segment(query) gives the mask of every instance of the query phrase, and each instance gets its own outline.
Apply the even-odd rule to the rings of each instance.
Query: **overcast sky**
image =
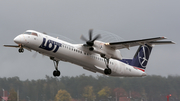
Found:
[[[45,75],[51,76],[54,69],[53,63],[48,57],[38,54],[36,58],[33,58],[33,54],[36,52],[30,52],[26,50],[23,54],[19,54],[17,48],[7,48],[3,47],[3,44],[15,44],[13,41],[14,37],[20,34],[29,29],[31,29],[42,32],[54,33],[58,35],[62,35],[67,37],[73,40],[77,43],[84,43],[80,40],[80,36],[88,34],[88,30],[92,28],[96,30],[101,30],[110,32],[115,34],[123,38],[123,39],[130,40],[148,38],[160,36],[164,36],[168,38],[167,40],[171,40],[177,43],[173,45],[154,46],[146,71],[148,75],[159,75],[163,76],[174,75],[180,75],[180,65],[179,67],[180,58],[180,0],[56,0],[11,0],[13,1],[5,0],[1,0],[0,3],[0,48],[0,77],[9,77],[18,76],[21,80],[32,79],[41,79],[45,78]],[[64,62],[60,62],[59,67],[61,72],[61,76],[75,76],[83,74],[96,76],[97,75],[103,75],[98,73],[92,73],[83,69],[81,67],[68,63]],[[135,47],[130,50],[124,49],[122,51],[122,56],[132,58],[136,51],[137,47]]]

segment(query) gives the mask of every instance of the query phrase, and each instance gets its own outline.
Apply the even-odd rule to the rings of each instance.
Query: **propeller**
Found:
[[[96,35],[92,40],[93,29],[90,29],[89,32],[89,40],[87,40],[82,34],[81,37],[80,36],[81,40],[86,41],[86,45],[91,46],[95,45],[94,44],[94,41],[101,38],[101,35],[100,34]]]
[[[36,58],[38,54],[38,52],[36,52],[31,56],[34,58]],[[42,55],[42,57],[43,59],[45,55],[44,54],[40,54]]]
[[[38,53],[36,52],[35,52],[32,57],[35,58],[36,58]]]

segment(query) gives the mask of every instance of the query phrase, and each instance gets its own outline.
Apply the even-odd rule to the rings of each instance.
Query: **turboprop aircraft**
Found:
[[[92,33],[93,35],[93,31],[91,28],[89,31],[89,40],[87,39],[83,36],[80,38],[86,42],[85,44],[73,44],[59,39],[48,35],[43,33],[32,30],[28,30],[22,34],[21,34],[14,38],[14,42],[19,45],[3,45],[6,47],[13,47],[18,48],[19,53],[23,53],[25,48],[26,49],[30,51],[33,50],[39,52],[39,53],[47,56],[53,61],[55,69],[53,72],[53,76],[60,76],[60,72],[58,68],[58,65],[59,61],[63,61],[72,63],[81,66],[85,69],[95,73],[98,72],[107,75],[111,76],[124,77],[139,77],[146,76],[145,70],[148,62],[151,51],[154,45],[170,44],[174,44],[174,42],[170,41],[162,41],[166,37],[159,37],[137,40],[126,41],[118,42],[113,42],[109,43],[100,41],[97,40],[101,38],[100,34],[99,34],[93,38]],[[125,59],[122,57],[119,49],[134,47],[135,46],[139,46],[135,55],[133,59]]]

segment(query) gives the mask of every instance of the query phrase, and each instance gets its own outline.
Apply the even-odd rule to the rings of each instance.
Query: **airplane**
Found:
[[[6,47],[13,47],[18,48],[19,53],[23,53],[25,48],[26,49],[30,51],[33,50],[39,52],[39,53],[47,56],[53,61],[55,69],[53,72],[53,76],[56,77],[60,76],[60,71],[58,68],[59,61],[63,61],[72,63],[80,66],[87,70],[95,73],[98,72],[109,76],[122,77],[141,77],[146,76],[145,70],[148,62],[151,51],[154,45],[172,44],[176,44],[174,42],[170,41],[161,41],[167,37],[159,37],[143,39],[118,42],[109,42],[111,43],[99,41],[97,40],[101,38],[101,34],[96,35],[93,39],[93,29],[89,29],[89,39],[86,39],[82,34],[81,39],[87,43],[83,44],[73,44],[59,39],[46,34],[47,33],[43,33],[33,30],[28,30],[14,38],[14,42],[18,45],[3,45]],[[136,46],[140,46],[132,59],[126,59],[122,57],[120,50],[125,48],[130,49],[128,48],[133,47]]]

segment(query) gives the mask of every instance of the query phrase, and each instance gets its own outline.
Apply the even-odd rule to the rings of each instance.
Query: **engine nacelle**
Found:
[[[101,54],[100,53],[101,57],[106,58],[111,58],[119,60],[123,59],[122,58],[121,54],[119,50],[116,50],[114,51],[110,54],[106,53],[108,54]]]
[[[107,47],[104,45],[104,42],[96,41],[94,42],[94,46],[89,48],[89,50],[99,54],[102,56],[100,57],[111,58],[121,60],[122,58],[120,51],[118,50]]]
[[[113,53],[111,58],[118,59],[118,60],[122,60],[121,52],[118,50],[113,50],[115,51],[111,53]]]

